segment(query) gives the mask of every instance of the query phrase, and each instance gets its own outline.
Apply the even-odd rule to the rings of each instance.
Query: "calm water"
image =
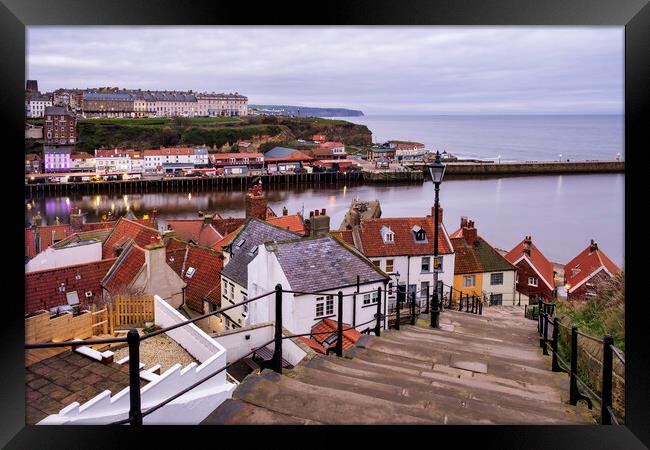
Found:
[[[534,241],[552,261],[566,262],[587,246],[591,238],[595,239],[599,245],[618,265],[622,266],[624,257],[624,175],[620,174],[589,175],[517,177],[462,180],[446,180],[441,187],[441,204],[444,209],[444,222],[450,233],[458,227],[460,216],[467,216],[475,220],[480,235],[499,248],[510,249],[526,235],[532,235]],[[162,225],[165,218],[195,218],[198,211],[217,212],[223,216],[244,217],[244,191],[214,192],[193,192],[130,194],[126,196],[114,195],[35,198],[26,200],[26,226],[36,211],[40,211],[45,223],[52,223],[57,216],[67,223],[70,209],[77,205],[88,213],[88,221],[96,221],[103,212],[113,209],[118,216],[130,209],[138,216],[155,208],[160,211]],[[279,215],[285,205],[291,213],[327,208],[334,228],[338,228],[353,198],[380,199],[383,217],[420,216],[429,214],[433,201],[433,187],[429,181],[419,185],[382,186],[375,185],[333,186],[317,188],[293,188],[289,190],[272,190],[267,193],[269,204]]]
[[[398,116],[379,115],[375,116],[345,117],[340,119],[366,125],[373,132],[373,142],[384,142],[391,139],[416,141],[424,143],[427,149],[446,151],[463,158],[496,159],[500,154],[502,161],[555,160],[562,154],[562,159],[579,160],[613,160],[619,152],[624,156],[624,115],[562,116]]]

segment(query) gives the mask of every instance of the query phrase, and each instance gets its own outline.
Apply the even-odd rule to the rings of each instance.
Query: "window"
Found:
[[[386,262],[386,268],[385,272],[389,273],[393,272],[394,260],[392,259],[387,259]]]
[[[244,304],[243,306],[242,304],[242,315],[245,316],[247,315],[248,311],[248,304]],[[243,298],[242,302],[247,300],[247,294],[242,292]]]
[[[492,274],[491,275],[491,285],[503,285],[503,273],[494,273]]]
[[[380,266],[381,261],[379,260],[373,260],[372,263],[374,265],[377,267],[381,267]]]
[[[324,316],[324,306],[323,297],[319,297],[317,298],[316,309],[316,317],[320,317]]]
[[[230,283],[229,282],[230,292],[230,296],[233,300],[234,298],[234,284]]]
[[[326,306],[326,315],[330,315],[334,314],[334,302],[333,297],[334,296],[330,295],[328,297],[327,295]]]
[[[186,272],[186,277],[191,278],[194,274],[196,270],[194,267],[189,267]]]
[[[425,231],[421,227],[416,225],[412,229],[414,236],[415,241],[418,242],[425,242],[427,241]]]
[[[375,303],[377,303],[378,296],[377,292],[371,292],[373,293],[368,293],[363,295],[363,305],[367,305]]]
[[[430,272],[430,264],[431,258],[429,257],[422,257],[421,266],[421,272]]]
[[[470,275],[468,276],[464,276],[463,279],[463,287],[474,287],[475,285],[475,275]]]
[[[394,283],[390,282],[388,284],[388,295],[392,295],[393,293],[393,284]]]
[[[502,299],[503,295],[501,294],[491,294],[490,299],[491,305],[502,305]]]
[[[528,280],[528,285],[531,286],[537,287],[538,285],[538,279],[534,277],[529,277]]]

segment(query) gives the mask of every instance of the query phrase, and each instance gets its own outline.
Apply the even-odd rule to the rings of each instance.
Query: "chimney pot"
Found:
[[[321,211],[321,215],[326,215],[326,210],[324,207]]]
[[[314,212],[314,216],[318,217],[319,215],[319,210],[315,210]]]

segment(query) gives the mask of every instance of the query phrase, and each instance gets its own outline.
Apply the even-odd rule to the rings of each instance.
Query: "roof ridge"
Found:
[[[102,259],[94,261],[57,267],[47,269],[37,270],[25,273],[26,276],[29,276],[46,272],[68,269],[78,267],[101,263],[107,261],[118,260],[118,256],[113,258]]]

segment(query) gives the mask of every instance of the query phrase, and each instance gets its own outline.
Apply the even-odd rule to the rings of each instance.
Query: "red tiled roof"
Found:
[[[320,143],[320,147],[329,148],[339,147],[343,147],[345,146],[343,143],[334,141],[328,141],[321,144]]]
[[[294,150],[291,154],[285,157],[271,158],[265,157],[265,162],[270,163],[280,162],[303,161],[311,161],[315,158],[313,158],[298,150]]]
[[[244,218],[231,218],[233,217],[225,218],[220,218],[213,217],[213,225],[222,236],[225,236],[237,229],[242,225],[243,225],[246,219]]]
[[[101,283],[106,274],[116,261],[116,257],[99,261],[27,273],[25,277],[25,312],[31,312],[67,304],[66,292],[77,291],[78,296],[81,304],[92,303],[102,298]],[[62,282],[65,286],[65,292],[58,291]],[[86,297],[85,293],[89,291],[93,293],[91,297]]]
[[[168,244],[166,259],[168,264],[182,279],[187,285],[185,289],[185,300],[190,308],[199,312],[203,312],[203,301],[207,300],[220,306],[221,291],[220,284],[220,276],[223,265],[223,255],[218,251],[181,242],[182,246]],[[190,267],[195,271],[188,277]],[[176,241],[172,239],[169,243]],[[176,240],[177,245],[180,242]]]
[[[383,218],[362,220],[360,227],[355,230],[359,236],[363,253],[368,257],[373,257],[407,255],[431,255],[434,251],[434,222],[432,217],[414,217],[410,218]],[[442,222],[439,227],[438,250],[440,255],[453,252],[446,237],[446,230]],[[416,243],[412,228],[418,226],[425,230],[427,243]],[[380,230],[386,225],[394,234],[393,243],[385,243]]]
[[[256,158],[260,158],[265,155],[262,153],[245,153],[215,153],[209,156],[213,160],[230,159],[232,158],[239,159],[250,158],[248,159]]]
[[[140,152],[130,149],[96,149],[95,152],[95,157],[103,158],[116,157],[132,157],[136,155],[140,156]]]
[[[303,220],[301,216],[297,214],[292,215],[273,217],[267,218],[267,222],[278,227],[286,229],[300,234],[304,234],[305,230]]]
[[[330,234],[336,237],[345,242],[351,246],[354,247],[353,231],[351,230],[344,229],[342,230],[334,230],[330,231]]]
[[[93,231],[99,229],[105,229],[114,227],[117,222],[118,221],[105,221],[103,222],[94,222],[84,223],[81,228],[81,231]]]
[[[326,354],[326,349],[323,345],[324,341],[332,336],[336,336],[338,326],[337,322],[327,319],[323,319],[310,328],[312,333],[324,333],[322,334],[317,334],[308,338],[306,337],[302,337],[303,341],[304,342],[319,353]],[[346,330],[346,328],[350,328],[350,325],[343,323],[343,349],[346,350],[354,347],[354,345],[362,335],[360,332],[353,328]],[[336,340],[330,344],[330,348],[336,347]]]
[[[525,239],[520,242],[509,252],[504,256],[511,264],[515,265],[520,259],[525,258],[529,265],[535,269],[550,289],[554,289],[553,265],[532,242],[529,244],[530,254],[524,253],[524,249],[527,247]]]
[[[171,155],[194,155],[194,148],[163,148],[161,149],[152,149],[144,150],[144,156],[150,156]]]
[[[114,265],[102,281],[102,286],[112,295],[119,293],[123,290],[126,290],[136,277],[141,270],[145,262],[145,250],[132,242],[122,253]]]
[[[135,243],[142,247],[151,243],[153,238],[159,238],[162,234],[157,230],[128,219],[122,217],[117,222],[113,230],[104,243],[102,249],[103,259],[114,257],[114,251],[116,247],[124,243],[125,238],[133,239]]]
[[[71,159],[91,159],[96,157],[92,155],[87,153],[75,153],[71,154]]]
[[[228,234],[222,239],[216,243],[211,247],[214,250],[220,251],[225,247],[231,243],[232,243],[233,239],[237,236],[243,225],[241,225]]]
[[[594,250],[591,244],[568,263],[565,266],[564,271],[567,283],[571,286],[568,292],[572,292],[603,268],[607,270],[611,275],[615,275],[621,272],[621,269],[617,266],[607,257],[605,253],[596,246]],[[573,269],[577,269],[574,276]]]
[[[192,241],[201,246],[210,247],[223,238],[222,234],[218,232],[216,228],[210,223],[206,224],[204,219],[181,219],[177,220],[168,220],[166,224],[176,232],[176,237],[185,241]]]
[[[36,231],[34,228],[25,228],[25,254],[28,258],[32,258],[42,251],[49,247],[54,243],[64,239],[75,232],[69,224],[64,224],[62,225],[50,225],[37,227]],[[36,234],[38,234],[39,240],[39,245],[36,245]]]

